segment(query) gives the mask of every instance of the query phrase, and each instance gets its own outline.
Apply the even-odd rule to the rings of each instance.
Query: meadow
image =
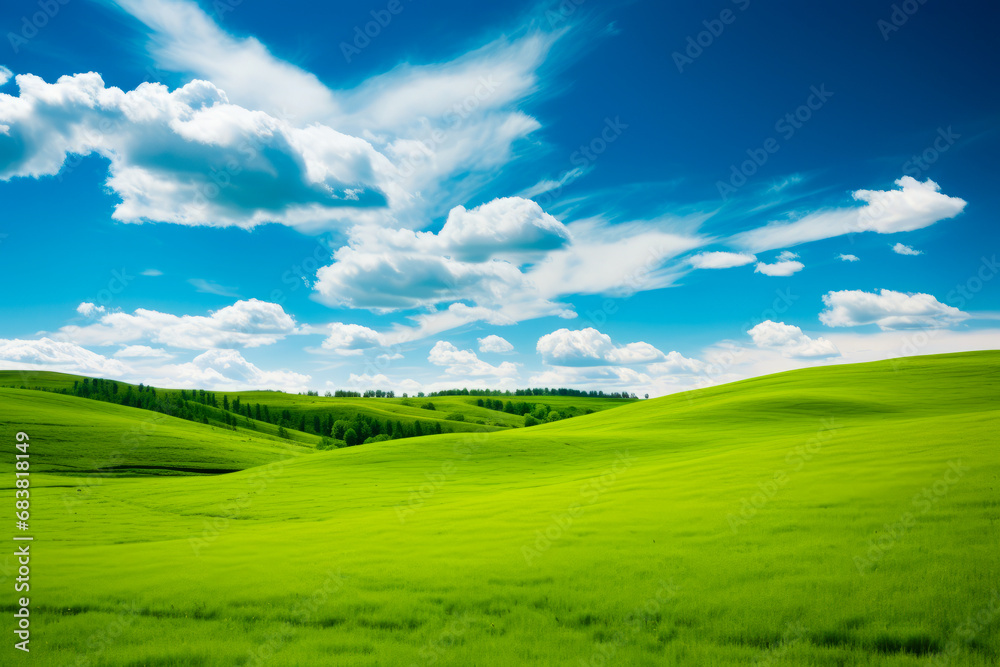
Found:
[[[14,432],[29,432],[32,461],[32,663],[70,665],[613,665],[996,665],[1000,657],[1000,352],[976,352],[800,370],[646,401],[622,402],[598,412],[598,399],[567,398],[565,407],[593,407],[596,413],[527,428],[480,429],[323,451],[265,434],[248,434],[80,398],[24,389],[0,389],[0,420],[9,452],[0,466],[6,496],[12,503]],[[127,448],[121,439],[152,417],[163,418]],[[16,568],[13,557],[0,558],[0,579],[9,587]],[[94,473],[109,459],[136,474]],[[392,411],[406,407],[396,399],[359,399]],[[307,410],[315,397],[289,397],[296,409]],[[480,409],[462,396],[438,402]],[[14,611],[11,592],[3,609]],[[8,649],[0,662],[14,664]]]

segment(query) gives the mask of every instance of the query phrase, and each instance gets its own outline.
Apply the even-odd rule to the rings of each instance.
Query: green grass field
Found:
[[[808,369],[655,399],[533,428],[447,434],[303,454],[292,444],[187,422],[164,423],[129,454],[135,465],[242,470],[231,474],[97,477],[79,473],[117,448],[125,431],[152,413],[17,388],[0,392],[5,497],[13,504],[14,433],[23,429],[31,435],[32,639],[29,662],[48,665],[612,665],[997,665],[1000,655],[1000,352],[980,352]],[[0,556],[0,579],[11,588],[16,560]],[[14,611],[14,592],[8,592],[4,609]]]

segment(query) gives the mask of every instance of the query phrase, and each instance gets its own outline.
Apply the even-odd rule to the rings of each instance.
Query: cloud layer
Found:
[[[848,327],[875,324],[884,330],[915,328],[935,328],[952,326],[968,319],[969,315],[954,307],[941,303],[932,295],[920,293],[909,294],[883,289],[875,294],[858,290],[833,291],[823,295],[823,302],[826,308],[820,315],[820,320],[829,327]]]

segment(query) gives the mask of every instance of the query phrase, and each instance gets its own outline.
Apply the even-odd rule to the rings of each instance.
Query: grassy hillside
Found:
[[[33,476],[34,567],[45,575],[32,582],[34,655],[54,664],[318,664],[369,665],[604,664],[995,665],[1000,658],[1000,352],[981,352],[797,371],[628,405],[610,411],[526,429],[417,438],[320,453],[223,476],[109,479],[66,510],[67,476]],[[32,437],[32,456],[58,455],[67,443],[47,443],[40,423]],[[4,418],[4,441],[12,442],[13,423]],[[10,479],[9,455],[0,473]]]
[[[235,431],[194,423],[159,413],[42,391],[0,389],[0,420],[6,433],[15,429],[27,432],[39,446],[32,450],[31,466],[34,471],[89,474],[152,474],[212,472],[229,472],[262,465],[285,458],[315,451],[315,447],[248,430]]]
[[[447,396],[423,398],[338,398],[289,394],[271,391],[250,391],[234,392],[215,392],[220,403],[225,395],[230,402],[238,397],[243,405],[266,405],[275,416],[286,410],[290,413],[292,425],[288,430],[291,438],[304,444],[316,444],[318,440],[313,429],[314,417],[325,419],[329,414],[334,420],[347,419],[356,414],[362,414],[383,421],[398,421],[410,427],[418,421],[426,433],[439,423],[445,432],[477,432],[524,426],[524,417],[476,406],[477,396]],[[579,416],[635,402],[628,399],[546,396],[496,397],[503,400],[549,406],[565,417]],[[85,377],[44,371],[0,371],[0,387],[39,389],[58,391],[72,389],[75,382],[82,383]],[[256,421],[260,431],[274,435],[278,426]],[[157,388],[157,394],[162,397],[178,396],[181,390]],[[306,434],[299,435],[294,429],[305,416]],[[222,414],[220,410],[211,410],[214,420],[220,419]],[[122,388],[135,385],[119,383]],[[434,409],[425,409],[432,404]]]

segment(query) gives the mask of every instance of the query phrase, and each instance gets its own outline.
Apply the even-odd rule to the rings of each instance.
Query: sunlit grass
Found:
[[[73,664],[82,655],[92,664],[349,664],[353,665],[638,664],[928,665],[994,665],[1000,657],[1000,475],[1000,354],[989,351],[798,371],[651,401],[529,429],[433,436],[283,458],[229,475],[92,480],[55,474],[34,476],[33,656],[47,664]],[[64,418],[92,426],[89,440],[32,422],[32,456],[51,462],[121,437],[113,423],[71,412],[83,399],[41,406],[54,425]],[[264,439],[238,456],[209,431],[191,444],[148,452],[151,458],[207,461],[214,449],[241,462],[268,454]],[[51,395],[0,392],[7,442],[24,405]],[[912,519],[902,532],[893,528],[908,512]]]

